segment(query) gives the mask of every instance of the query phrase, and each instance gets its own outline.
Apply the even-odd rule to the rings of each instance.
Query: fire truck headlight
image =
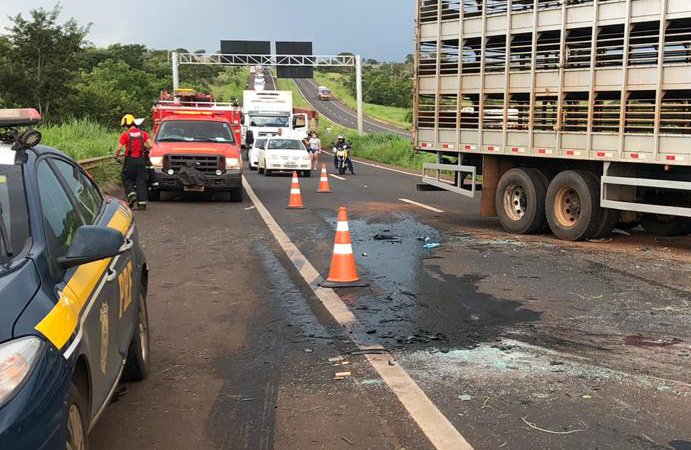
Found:
[[[240,160],[237,158],[226,158],[226,168],[232,170],[236,170],[240,169]]]
[[[163,167],[163,157],[158,156],[154,156],[149,158],[151,163],[152,167],[160,169]]]

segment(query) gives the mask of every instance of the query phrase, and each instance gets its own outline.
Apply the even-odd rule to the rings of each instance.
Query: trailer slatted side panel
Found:
[[[454,151],[485,154],[518,154],[536,157],[691,166],[691,0],[418,0],[418,13],[416,66],[415,137],[416,148],[427,151]]]

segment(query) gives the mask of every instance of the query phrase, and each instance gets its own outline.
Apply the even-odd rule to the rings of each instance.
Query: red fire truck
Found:
[[[200,93],[190,90],[176,90],[173,94],[163,91],[159,100],[152,109],[154,143],[149,157],[154,170],[155,181],[159,184],[148,194],[151,201],[159,200],[163,191],[217,192],[228,193],[230,201],[238,202],[243,200],[242,182],[241,133],[241,122],[242,112],[236,103],[219,103],[214,101],[213,95]]]

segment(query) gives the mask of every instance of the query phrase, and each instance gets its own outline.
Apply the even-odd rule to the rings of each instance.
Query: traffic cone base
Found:
[[[333,288],[340,287],[363,287],[370,284],[360,278],[357,271],[347,219],[347,213],[345,208],[341,207],[339,210],[335,241],[329,275],[326,280],[322,280],[319,284],[320,286]]]
[[[322,168],[321,173],[318,193],[331,193],[328,177],[327,173],[326,164],[322,164]]]
[[[304,207],[301,196],[297,172],[295,170],[292,177],[290,193],[288,209],[304,209]]]

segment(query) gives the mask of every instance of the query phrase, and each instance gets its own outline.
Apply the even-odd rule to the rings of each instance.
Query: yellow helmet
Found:
[[[135,118],[132,114],[127,114],[122,117],[121,122],[121,127],[130,126],[134,125]]]

